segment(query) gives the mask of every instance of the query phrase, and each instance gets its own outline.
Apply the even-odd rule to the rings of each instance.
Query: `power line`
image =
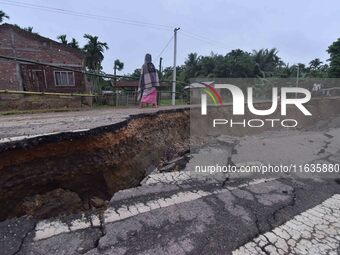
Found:
[[[93,19],[118,23],[143,27],[153,28],[154,29],[171,31],[173,29],[169,26],[164,25],[134,20],[115,17],[110,16],[106,16],[80,12],[68,10],[54,7],[39,5],[26,3],[15,1],[10,1],[2,0],[4,1],[0,1],[0,3],[7,5],[26,8],[39,10],[68,15],[80,17]]]
[[[51,67],[54,68],[61,70],[70,71],[78,73],[83,73],[81,74],[92,76],[106,78],[112,79],[115,78],[119,78],[133,80],[138,80],[139,78],[137,77],[125,75],[120,75],[108,74],[103,72],[99,73],[94,72],[85,70],[73,69],[74,68],[65,67],[61,65],[59,65],[48,63],[44,63],[39,61],[28,59],[23,58],[19,58],[11,56],[0,55],[0,59],[4,59],[10,61],[16,61],[22,63],[34,64],[38,65]],[[170,83],[174,81],[170,80],[160,80],[160,82],[166,82]],[[190,83],[176,81],[182,84],[188,85]]]
[[[38,10],[67,15],[79,17],[99,20],[104,21],[136,26],[150,28],[159,30],[172,31],[172,27],[165,25],[134,20],[130,19],[116,17],[99,15],[95,14],[79,12],[50,6],[40,5],[16,1],[2,0],[0,3],[7,5]],[[230,50],[223,46],[221,46],[225,44],[207,37],[184,30],[181,32],[184,36],[220,47],[228,50]],[[168,47],[166,46],[164,50]]]
[[[75,16],[79,17],[99,20],[117,23],[121,24],[132,25],[142,27],[144,27],[161,30],[172,31],[172,27],[166,25],[146,22],[135,20],[123,18],[93,14],[74,11],[50,6],[40,5],[16,1],[2,0],[0,3],[7,5],[26,8],[33,9],[67,15]],[[184,30],[182,34],[187,37],[217,46],[217,45],[222,48],[227,49],[223,45],[225,44],[207,37]]]
[[[169,29],[171,29],[171,27],[163,25],[139,21],[128,19],[119,18],[115,17],[99,15],[94,15],[94,14],[78,12],[64,9],[47,6],[38,5],[34,4],[24,3],[16,1],[12,1],[4,0],[7,2],[3,2],[4,4],[22,7],[36,9],[42,10],[51,11],[59,13],[68,14],[78,16],[82,16],[92,18],[99,18],[108,19],[114,21],[128,23],[126,24],[146,25],[155,27],[161,27]]]
[[[161,56],[168,47],[171,42],[172,41],[174,36],[172,36],[165,46],[159,54],[156,59],[158,59],[160,56],[161,58]]]
[[[209,44],[214,45],[220,48],[222,48],[226,50],[231,50],[224,46],[224,43],[219,41],[213,40],[207,37],[202,36],[197,34],[185,31],[183,31],[180,33],[187,37],[204,42]]]

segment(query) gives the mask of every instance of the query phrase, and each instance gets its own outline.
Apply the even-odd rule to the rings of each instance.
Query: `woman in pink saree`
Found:
[[[150,54],[146,54],[145,59],[145,61],[141,69],[141,74],[139,82],[139,86],[138,90],[140,101],[140,107],[142,108],[146,105],[150,105],[154,107],[157,107],[157,89],[156,89],[159,85],[159,80],[157,71],[155,68],[154,64],[152,62],[152,58]]]

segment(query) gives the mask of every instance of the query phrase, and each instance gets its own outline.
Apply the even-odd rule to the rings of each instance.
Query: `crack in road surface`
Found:
[[[338,250],[340,243],[340,224],[339,220],[340,216],[340,195],[336,194],[322,203],[296,216],[284,224],[255,238],[251,241],[240,247],[231,254],[236,255],[241,255],[270,254],[274,255],[297,254],[332,254],[337,255]]]
[[[258,179],[245,184],[240,185],[236,187],[228,187],[224,189],[220,189],[210,192],[202,190],[198,190],[182,192],[177,193],[168,198],[161,198],[157,200],[151,200],[145,203],[140,202],[133,205],[123,205],[119,208],[111,207],[105,210],[103,214],[103,224],[111,223],[135,216],[139,214],[149,212],[158,209],[193,201],[200,198],[215,194],[219,194],[225,192],[229,192],[234,189],[260,184],[266,182],[272,181],[275,179]],[[64,223],[59,220],[54,221],[46,220],[37,223],[34,240],[36,241],[48,238],[63,233],[89,228],[93,225],[83,214],[81,218],[73,220],[70,225]],[[101,222],[97,219],[95,226],[99,227]],[[98,216],[92,215],[91,217],[97,218]]]

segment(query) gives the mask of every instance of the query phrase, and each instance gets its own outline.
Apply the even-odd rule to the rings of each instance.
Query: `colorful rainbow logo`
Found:
[[[198,82],[201,84],[205,86],[205,88],[201,89],[207,94],[208,94],[211,99],[215,105],[216,106],[218,106],[217,99],[219,103],[219,106],[222,106],[222,99],[220,95],[212,85],[201,82]]]

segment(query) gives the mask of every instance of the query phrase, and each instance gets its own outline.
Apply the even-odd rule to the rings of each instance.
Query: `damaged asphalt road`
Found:
[[[57,112],[41,113],[17,115],[13,116],[0,115],[0,142],[5,141],[13,141],[27,137],[39,136],[45,134],[49,134],[65,132],[76,132],[78,131],[92,129],[121,122],[127,119],[132,115],[158,112],[163,110],[178,109],[186,108],[184,106],[169,106],[165,107],[136,109],[136,108],[107,109],[86,110],[75,112]]]
[[[222,146],[209,146],[195,151],[184,171],[179,172],[153,173],[144,179],[141,186],[120,191],[114,194],[107,208],[42,220],[25,217],[9,219],[0,223],[0,253],[5,255],[10,254],[66,254],[158,254],[303,254],[339,254],[340,246],[340,179],[335,175],[325,177],[313,176],[306,178],[293,178],[289,175],[281,176],[237,176],[221,173],[208,174],[194,172],[194,168],[201,160],[208,164],[223,156],[221,163],[241,164],[247,162],[257,162],[277,164],[300,163],[340,163],[340,132],[339,125],[331,124],[329,128],[320,130],[272,132],[240,138],[235,142],[229,137],[218,137],[218,143]],[[212,153],[216,158],[211,157]]]
[[[295,216],[320,204],[335,194],[339,193],[340,187],[334,180],[310,180],[298,181],[288,179],[231,180],[226,187],[221,188],[222,176],[203,181],[193,178],[172,183],[168,181],[145,185],[137,188],[118,192],[112,199],[109,207],[106,211],[74,215],[39,221],[27,218],[13,219],[1,223],[0,229],[2,254],[229,254],[252,239],[283,224]],[[340,236],[340,230],[338,226],[336,235]]]

